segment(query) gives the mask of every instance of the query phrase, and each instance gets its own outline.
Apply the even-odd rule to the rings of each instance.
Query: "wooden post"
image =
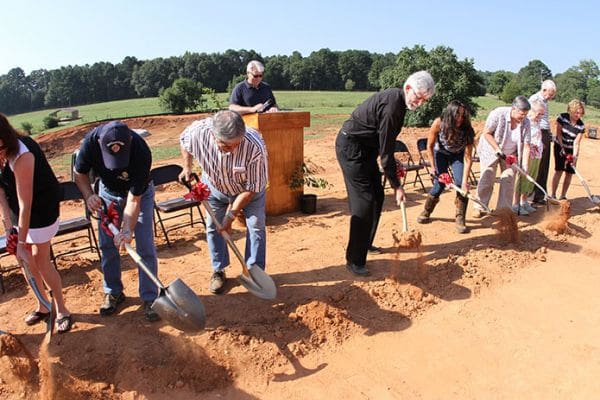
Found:
[[[304,127],[310,126],[310,112],[276,112],[272,113],[248,114],[242,116],[246,124],[260,132],[265,142],[268,154],[268,164],[269,184],[266,194],[266,215],[278,215],[286,213],[300,210],[300,196],[303,192],[303,187],[295,189],[290,189],[290,182],[295,171],[301,169],[303,162],[303,155]]]

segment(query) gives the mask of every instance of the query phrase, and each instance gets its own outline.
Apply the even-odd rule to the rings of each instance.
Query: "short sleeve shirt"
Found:
[[[132,141],[129,164],[127,168],[115,170],[107,169],[104,164],[98,139],[99,127],[96,127],[86,135],[81,146],[75,162],[75,169],[78,173],[87,174],[92,168],[95,173],[99,177],[106,188],[111,194],[123,196],[129,191],[135,196],[139,196],[143,194],[148,187],[150,180],[150,172],[152,161],[151,151],[146,142],[135,132],[131,130]]]
[[[267,107],[265,111],[275,105],[276,101],[271,88],[266,82],[260,82],[257,88],[256,88],[249,84],[247,80],[245,80],[236,85],[232,92],[230,99],[230,103],[242,106],[252,107],[253,105],[264,103],[269,99],[273,100],[271,106]]]

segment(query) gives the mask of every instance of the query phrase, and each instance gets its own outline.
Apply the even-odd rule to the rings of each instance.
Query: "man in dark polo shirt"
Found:
[[[262,63],[254,60],[249,62],[247,66],[247,79],[236,85],[231,94],[229,109],[237,112],[242,115],[259,112],[274,112],[279,111],[272,91],[270,85],[262,81],[264,73],[264,67]]]
[[[402,88],[391,88],[372,95],[354,110],[349,119],[345,121],[336,139],[336,155],[342,170],[347,191],[351,215],[350,224],[350,234],[346,252],[347,268],[356,275],[363,276],[370,275],[366,265],[367,252],[381,252],[381,249],[374,247],[373,242],[381,213],[384,197],[381,175],[377,161],[379,155],[383,172],[395,191],[395,202],[405,201],[405,194],[396,173],[396,161],[394,155],[395,141],[403,126],[406,110],[414,110],[426,102],[434,93],[434,81],[427,71],[419,71],[409,76]]]
[[[118,307],[125,299],[122,281],[119,248],[125,243],[132,243],[132,232],[135,232],[137,252],[152,272],[157,274],[157,257],[154,241],[153,224],[154,187],[150,177],[150,171],[152,160],[150,148],[142,138],[120,121],[113,121],[95,128],[85,136],[75,162],[75,181],[83,195],[89,210],[96,214],[102,206],[101,198],[108,204],[114,202],[120,216],[121,230],[114,238],[102,229],[99,230],[101,265],[104,276],[103,285],[104,301],[100,308],[100,315],[110,315],[116,312]],[[157,287],[143,271],[139,270],[139,295],[143,302],[145,316],[148,321],[155,321],[159,319],[158,314],[150,308],[158,293]],[[92,190],[89,175],[91,169],[99,179],[99,193],[95,194]]]

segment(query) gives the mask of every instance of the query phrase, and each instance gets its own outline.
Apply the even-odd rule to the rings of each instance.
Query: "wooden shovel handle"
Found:
[[[404,201],[400,201],[399,204],[401,208],[402,217],[403,221],[403,232],[408,232],[408,225],[406,209],[405,203]]]

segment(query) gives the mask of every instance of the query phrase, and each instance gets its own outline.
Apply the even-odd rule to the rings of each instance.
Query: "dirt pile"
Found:
[[[23,395],[24,398],[29,398],[37,389],[37,381],[38,369],[36,361],[17,338],[9,334],[0,334],[0,398],[7,398],[11,396]]]

